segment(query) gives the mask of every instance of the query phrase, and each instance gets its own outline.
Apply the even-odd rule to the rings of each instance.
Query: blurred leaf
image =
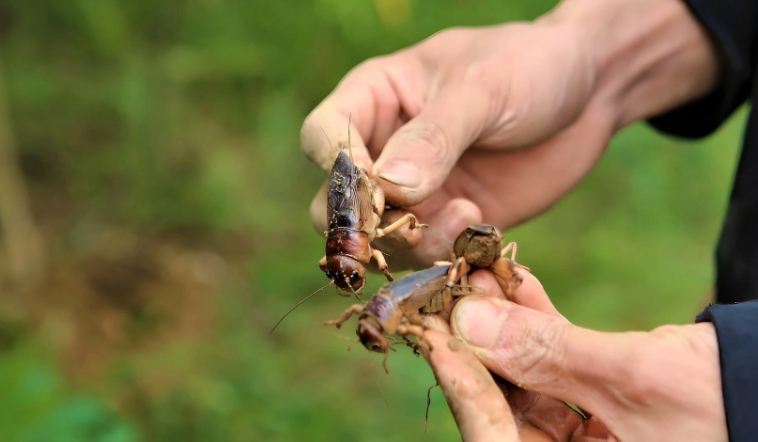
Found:
[[[87,398],[68,392],[54,365],[49,364],[39,347],[26,342],[12,352],[3,354],[0,366],[0,389],[4,392],[0,397],[0,439],[7,441],[46,441],[52,438],[57,441],[129,442],[138,440],[138,433],[129,421],[107,409],[100,400]]]
[[[94,1],[82,0],[78,0],[77,3],[83,15],[83,21],[93,41],[99,50],[108,55],[118,55],[118,53],[125,50],[130,39],[127,30],[124,14],[120,4],[117,0],[100,0]]]

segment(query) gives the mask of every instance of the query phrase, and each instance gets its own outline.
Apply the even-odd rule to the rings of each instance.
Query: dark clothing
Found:
[[[758,301],[749,301],[740,304],[722,305],[711,305],[697,317],[697,322],[710,321],[716,327],[719,346],[723,396],[729,436],[729,441],[754,441],[758,439],[758,333],[755,328],[758,317]]]
[[[716,254],[717,262],[717,303],[733,305],[712,305],[696,318],[698,322],[709,321],[714,324],[718,338],[723,392],[730,441],[758,441],[758,301],[745,301],[758,299],[758,114],[753,110],[750,115],[739,164],[735,177],[730,201]],[[738,107],[748,99],[755,101],[758,90],[755,83],[758,79],[756,67],[758,44],[758,0],[686,0],[695,15],[709,32],[723,59],[723,79],[717,90],[704,98],[650,121],[654,126],[672,134],[688,137],[699,137],[711,133]]]
[[[754,86],[756,79],[756,51],[758,47],[758,0],[688,0],[692,10],[710,32],[723,58],[723,78],[720,87],[709,96],[650,121],[655,127],[672,134],[688,137],[699,137],[709,134],[719,127],[747,98],[753,99],[758,91]],[[736,173],[730,202],[717,251],[717,299],[719,303],[732,303],[758,298],[758,114],[751,112],[739,165]]]

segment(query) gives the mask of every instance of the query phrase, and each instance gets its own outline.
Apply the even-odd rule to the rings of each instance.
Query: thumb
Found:
[[[428,103],[420,113],[395,132],[384,147],[373,168],[373,174],[379,177],[381,186],[385,193],[388,203],[398,207],[407,207],[419,204],[440,188],[463,152],[476,141],[482,131],[488,106],[483,105],[477,96],[464,88],[448,88],[442,90],[438,96]]]
[[[636,341],[635,333],[615,334],[597,332],[572,325],[563,318],[535,311],[499,298],[475,296],[466,296],[457,303],[451,316],[451,324],[454,335],[470,348],[488,369],[522,388],[576,404],[592,413],[606,411],[614,405],[619,388],[634,378],[629,357]]]

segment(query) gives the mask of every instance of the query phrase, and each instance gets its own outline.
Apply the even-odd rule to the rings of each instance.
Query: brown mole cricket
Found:
[[[355,304],[346,309],[338,319],[325,321],[323,325],[335,325],[338,329],[354,314],[360,315],[356,332],[360,342],[370,351],[382,353],[385,355],[383,363],[385,372],[389,373],[386,364],[389,350],[394,350],[385,334],[397,334],[404,337],[409,334],[420,335],[423,331],[422,326],[423,316],[420,310],[445,289],[445,285],[451,264],[440,264],[408,275],[384,286],[364,304]]]
[[[371,243],[407,224],[410,229],[428,227],[428,225],[419,223],[414,215],[409,213],[384,228],[379,228],[385,208],[384,193],[375,180],[369,177],[365,169],[357,167],[342,145],[330,173],[327,203],[327,213],[328,229],[325,233],[327,239],[325,255],[319,262],[319,266],[329,279],[341,289],[351,291],[356,294],[364,287],[366,281],[364,265],[368,264],[372,258],[376,260],[379,269],[390,282],[393,278],[381,251],[372,247]],[[348,131],[348,147],[350,142]]]
[[[387,362],[389,350],[396,351],[391,345],[388,336],[396,333],[401,336],[404,342],[413,349],[415,355],[419,355],[418,346],[406,337],[410,334],[420,337],[424,332],[422,310],[436,297],[443,293],[451,266],[448,262],[434,266],[408,275],[383,287],[365,304],[356,304],[346,309],[340,317],[334,320],[325,321],[323,325],[334,325],[339,329],[354,313],[359,315],[357,330],[358,340],[370,351],[384,354],[382,365],[388,375]],[[425,433],[427,425],[431,387],[427,392],[427,405],[425,421]]]
[[[467,286],[457,284],[476,268],[489,268],[496,276],[499,284],[506,295],[510,295],[521,285],[522,277],[516,271],[517,267],[529,269],[505,257],[509,251],[514,259],[516,245],[513,241],[503,248],[501,244],[502,238],[493,226],[477,225],[468,227],[456,239],[451,254],[452,262],[439,262],[433,267],[412,273],[381,288],[365,305],[356,304],[346,309],[339,318],[324,323],[339,328],[354,314],[360,315],[356,332],[360,341],[368,350],[385,354],[384,363],[385,372],[388,351],[393,350],[385,334],[397,334],[405,338],[409,333],[418,336],[423,332],[423,315],[436,314],[448,322],[454,295],[463,294],[463,290],[455,290]]]
[[[384,193],[375,180],[369,177],[365,169],[357,167],[354,163],[351,155],[347,154],[344,144],[339,143],[340,149],[334,162],[329,177],[329,186],[327,198],[327,212],[328,230],[324,232],[326,239],[325,255],[319,262],[319,266],[330,280],[330,282],[304,298],[282,316],[269,333],[273,332],[280,323],[294,310],[311,297],[334,283],[338,288],[351,292],[360,300],[359,293],[366,284],[366,273],[364,265],[375,259],[379,269],[389,281],[394,281],[382,252],[370,246],[373,241],[395,231],[406,224],[412,229],[428,227],[428,224],[419,223],[413,214],[408,213],[384,228],[379,228],[385,208]],[[347,150],[351,152],[349,124]]]
[[[448,322],[452,303],[445,306],[443,300],[450,295],[463,294],[467,283],[457,284],[465,279],[470,272],[478,268],[488,268],[494,273],[502,290],[508,297],[521,285],[522,277],[516,272],[516,268],[530,269],[515,262],[516,242],[510,242],[503,248],[501,244],[503,238],[493,225],[475,225],[467,228],[459,235],[454,243],[450,262],[439,262],[434,266],[408,275],[383,287],[364,305],[357,304],[350,307],[337,319],[326,321],[323,325],[335,325],[338,329],[354,314],[360,315],[356,332],[360,342],[370,351],[384,353],[383,365],[385,372],[389,373],[386,365],[389,351],[393,349],[387,335],[396,334],[402,336],[406,343],[412,346],[406,335],[422,336],[424,329],[424,315],[436,314]],[[587,414],[577,407],[565,401],[550,405],[550,426],[566,425],[579,419],[587,419]],[[431,400],[430,393],[436,384],[427,390],[424,431],[426,432]],[[493,375],[502,388],[515,389],[513,385],[498,376]],[[521,389],[512,394],[529,394]],[[511,260],[505,257],[511,251]]]
[[[506,295],[512,293],[518,285],[512,286],[513,281],[520,285],[521,279],[515,271],[516,266],[529,272],[529,268],[516,262],[517,244],[511,240],[504,248],[501,244],[504,237],[500,235],[497,229],[491,225],[473,225],[466,228],[455,240],[450,255],[451,266],[440,310],[449,312],[450,303],[452,299],[452,291],[455,284],[472,271],[478,268],[489,268],[496,276],[499,284]],[[512,253],[510,260],[505,257],[508,252]]]

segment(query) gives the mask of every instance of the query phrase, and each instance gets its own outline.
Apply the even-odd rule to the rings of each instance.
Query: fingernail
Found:
[[[457,337],[469,346],[481,349],[488,349],[493,347],[497,341],[500,335],[503,323],[506,317],[506,312],[498,306],[481,297],[469,296],[471,297],[464,297],[455,308],[455,328]]]
[[[394,159],[382,164],[378,169],[377,175],[380,177],[397,185],[409,188],[416,188],[420,186],[422,181],[422,177],[420,172],[416,165],[408,161],[404,160]]]

